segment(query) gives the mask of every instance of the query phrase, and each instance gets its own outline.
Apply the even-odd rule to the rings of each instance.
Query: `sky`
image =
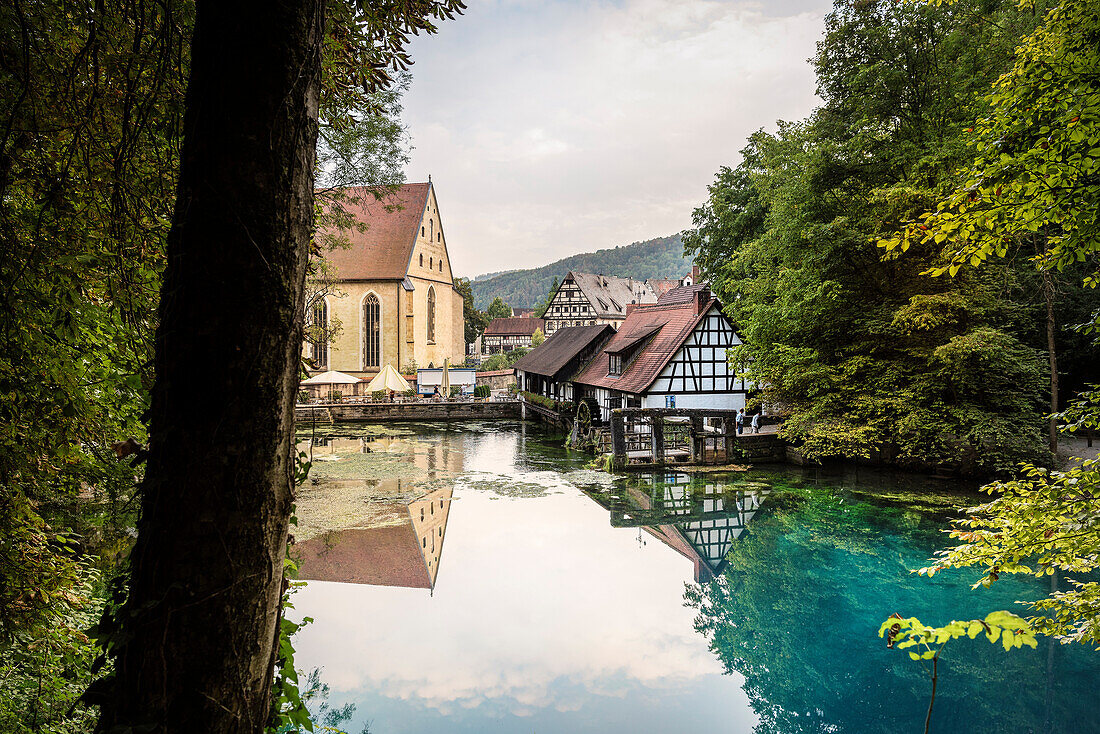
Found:
[[[537,0],[469,0],[467,13],[412,43],[412,84],[405,98],[404,119],[413,147],[406,171],[408,182],[434,180],[454,274],[470,277],[487,272],[540,266],[566,256],[677,233],[691,224],[691,211],[705,200],[707,187],[721,165],[736,165],[747,136],[758,128],[774,129],[776,121],[805,118],[818,102],[810,63],[830,3],[817,0],[745,2],[710,0],[620,0],[612,2],[549,2]]]

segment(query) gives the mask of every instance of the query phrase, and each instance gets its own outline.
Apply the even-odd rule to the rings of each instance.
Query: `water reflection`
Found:
[[[725,568],[727,554],[760,506],[768,491],[766,484],[694,479],[686,474],[673,473],[660,475],[643,474],[630,478],[611,493],[590,493],[594,499],[609,510],[613,527],[636,527],[688,559],[693,565],[695,582],[710,581]]]
[[[767,734],[850,732],[855,734],[918,731],[927,705],[928,681],[921,667],[874,636],[879,622],[895,610],[933,622],[983,615],[1046,591],[1024,579],[1006,579],[985,591],[971,591],[969,574],[940,574],[931,580],[910,574],[943,540],[940,530],[961,499],[929,485],[899,485],[874,476],[815,482],[784,470],[721,476],[656,475],[617,480],[583,468],[589,457],[564,451],[558,439],[528,425],[469,426],[466,430],[428,426],[395,438],[331,444],[336,461],[324,462],[306,511],[338,532],[320,533],[302,543],[312,554],[302,569],[312,581],[295,598],[296,613],[316,619],[297,639],[299,664],[323,667],[334,705],[355,701],[359,710],[349,732],[371,719],[376,732],[671,732],[711,730]],[[1093,705],[1100,667],[1091,651],[1050,645],[1011,653],[975,641],[950,645],[943,661],[933,728],[936,732],[1099,732]]]
[[[434,590],[439,570],[453,491],[452,487],[441,487],[419,497],[406,505],[395,503],[387,508],[378,508],[382,513],[388,510],[399,519],[395,522],[378,527],[348,529],[329,532],[296,545],[294,553],[299,561],[299,575],[301,579],[426,589]]]

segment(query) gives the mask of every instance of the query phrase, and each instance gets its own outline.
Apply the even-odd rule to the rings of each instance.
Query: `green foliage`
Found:
[[[678,278],[691,268],[691,261],[684,256],[681,238],[678,234],[623,246],[575,255],[538,268],[508,271],[489,278],[476,278],[472,284],[477,306],[482,309],[496,297],[518,307],[529,307],[537,304],[546,305],[544,299],[555,279],[563,277],[569,271],[600,273],[643,280],[653,278]]]
[[[974,585],[988,587],[1003,574],[1025,574],[1037,576],[1068,575],[1069,590],[1054,592],[1049,596],[1028,605],[1038,613],[1027,621],[1037,632],[1055,637],[1063,641],[1090,644],[1100,648],[1100,582],[1090,578],[1100,556],[1100,516],[1095,509],[1100,490],[1100,460],[1092,460],[1065,471],[1051,471],[1040,467],[1026,466],[1021,479],[992,484],[982,489],[995,497],[990,502],[969,509],[967,515],[953,524],[950,535],[963,543],[937,553],[933,564],[919,571],[930,576],[944,569],[971,566],[981,566],[984,575]]]
[[[946,283],[921,274],[939,258],[938,248],[918,247],[904,260],[884,260],[874,241],[898,219],[917,214],[950,185],[953,169],[964,161],[963,127],[982,109],[980,93],[1002,67],[1020,32],[1034,22],[1028,14],[995,5],[945,11],[907,3],[839,2],[826,19],[826,33],[814,61],[823,106],[804,122],[780,124],[775,135],[760,131],[751,136],[737,168],[722,167],[684,242],[711,280],[747,344],[732,355],[739,369],[762,388],[763,400],[785,415],[784,433],[812,457],[882,457],[905,466],[946,465],[967,473],[1006,471],[1018,460],[1046,462],[1041,432],[1043,366],[1033,326],[1036,303],[1019,272],[1008,264]]]
[[[541,344],[545,342],[546,338],[541,329],[536,329],[532,336],[531,341],[532,347],[535,348],[539,347]]]
[[[937,657],[949,641],[965,636],[973,640],[982,632],[991,643],[1000,642],[1006,651],[1026,645],[1033,648],[1038,647],[1035,633],[1024,619],[1005,611],[993,611],[984,618],[965,621],[953,621],[943,627],[928,627],[916,618],[902,618],[898,615],[892,616],[881,624],[878,635],[887,639],[888,647],[902,649],[913,647],[918,649],[909,651],[909,657],[914,660],[930,660]]]
[[[465,278],[454,278],[454,289],[461,294],[463,298],[464,332],[465,344],[472,344],[484,331],[490,320],[487,314],[475,308],[473,291],[469,280]]]
[[[476,385],[474,391],[474,397],[479,398],[485,398],[490,397],[491,393],[491,387],[488,385]]]
[[[69,582],[61,588],[24,590],[27,595],[40,597],[48,603],[32,624],[11,624],[16,620],[5,620],[12,631],[0,647],[0,678],[5,684],[0,698],[0,730],[14,734],[41,732],[64,734],[90,731],[95,723],[95,712],[78,701],[95,676],[93,664],[99,651],[86,632],[93,624],[102,606],[100,574],[86,562],[72,564]]]
[[[972,267],[990,268],[1022,248],[1040,272],[1085,270],[1083,288],[1097,287],[1100,197],[1100,80],[1100,4],[1092,0],[1079,0],[1058,5],[1045,15],[1042,25],[1019,44],[1012,68],[994,83],[987,100],[990,110],[966,131],[974,162],[933,210],[913,219],[898,233],[879,242],[893,255],[919,248],[943,248],[943,261],[928,270],[930,274],[964,277]],[[1070,590],[1054,592],[1029,606],[1039,614],[1027,620],[1036,631],[1063,640],[1100,646],[1100,584],[1090,578],[1100,556],[1100,463],[1093,459],[1063,472],[1025,465],[1022,478],[986,486],[995,499],[972,509],[952,527],[951,535],[963,543],[939,553],[924,574],[955,567],[978,566],[985,572],[978,584],[989,586],[1004,574],[1069,575]],[[1100,395],[1090,387],[1061,417],[1070,431],[1100,425]],[[1078,330],[1094,333],[1098,327],[1099,309]]]
[[[996,81],[987,99],[989,110],[968,131],[967,143],[974,159],[953,191],[939,201],[934,210],[909,223],[900,234],[880,240],[889,251],[905,251],[916,245],[944,247],[946,262],[931,269],[933,274],[956,274],[965,266],[976,266],[994,257],[1004,258],[1021,243],[1037,238],[1043,242],[1035,261],[1040,268],[1062,270],[1078,262],[1095,261],[1100,249],[1100,76],[1100,7],[1092,0],[1078,0],[1057,5],[1047,13],[1042,25],[1019,45],[1013,67]],[[1090,289],[1098,283],[1095,271],[1085,281]]]
[[[534,308],[534,314],[536,318],[543,318],[552,300],[560,285],[559,277],[555,276],[549,290],[544,299],[537,304]]]
[[[508,306],[499,296],[494,298],[487,308],[486,314],[490,322],[494,319],[511,317],[513,313],[512,307]]]
[[[523,348],[518,348],[512,351],[504,353],[491,355],[482,361],[479,370],[482,371],[492,371],[508,369],[512,367],[518,360],[529,351]]]

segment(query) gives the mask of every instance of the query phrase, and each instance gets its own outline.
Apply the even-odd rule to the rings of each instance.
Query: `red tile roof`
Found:
[[[335,248],[325,253],[325,259],[336,267],[336,278],[343,280],[377,280],[402,279],[406,276],[432,184],[428,183],[405,184],[381,201],[376,200],[369,187],[352,187],[346,190],[350,197],[359,199],[359,203],[344,203],[345,209],[359,222],[368,226],[361,232],[356,228],[332,234],[347,238],[351,245],[348,249]]]
[[[653,279],[645,281],[659,298],[669,291],[680,286],[680,281],[675,279],[670,280],[666,279]]]
[[[686,340],[703,316],[718,303],[712,297],[697,314],[693,300],[637,306],[627,317],[619,330],[589,364],[580,371],[573,381],[584,384],[637,394],[643,392],[649,387]],[[623,375],[616,377],[608,376],[608,355],[620,351],[624,346],[636,341],[648,331],[654,335],[641,347],[639,353],[624,365]]]
[[[320,536],[295,545],[293,553],[300,560],[299,578],[306,580],[336,581],[350,583],[430,589],[431,581],[420,544],[411,521],[395,526],[337,531],[332,537]]]
[[[520,317],[494,318],[485,329],[484,335],[489,336],[520,335],[528,336],[533,335],[536,330],[541,330],[545,333],[545,323],[543,319]]]

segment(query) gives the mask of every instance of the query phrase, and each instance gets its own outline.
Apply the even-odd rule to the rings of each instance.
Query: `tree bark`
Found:
[[[199,0],[193,39],[181,169],[157,330],[156,381],[152,394],[150,454],[144,485],[138,538],[131,557],[131,589],[116,639],[116,682],[103,706],[98,728],[168,732],[261,732],[268,718],[283,560],[293,488],[293,407],[303,335],[304,287],[311,227],[324,0]]]

